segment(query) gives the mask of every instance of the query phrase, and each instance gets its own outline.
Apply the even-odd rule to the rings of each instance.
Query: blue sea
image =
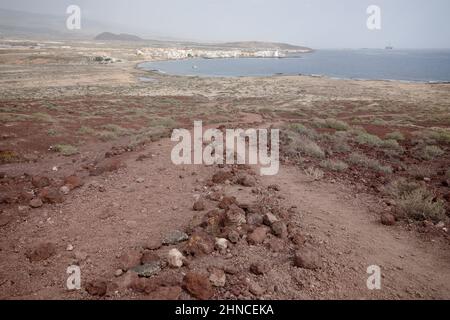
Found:
[[[150,62],[143,63],[139,66],[146,70],[156,70],[163,73],[174,75],[210,77],[234,77],[257,76],[288,75],[310,75],[325,76],[333,78],[369,80],[396,80],[412,82],[450,82],[450,50],[391,50],[362,49],[358,50],[319,50],[309,53],[283,58],[243,58],[209,59],[197,58],[193,59]]]

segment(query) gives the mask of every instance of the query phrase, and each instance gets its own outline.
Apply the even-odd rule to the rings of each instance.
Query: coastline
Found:
[[[299,77],[322,78],[332,80],[357,81],[368,82],[394,82],[409,84],[428,84],[432,85],[437,84],[450,84],[450,81],[436,81],[414,80],[385,79],[351,78],[330,76],[323,74],[290,74],[280,73],[268,75],[257,75],[248,76],[244,75],[240,76],[231,76],[217,75],[173,74],[157,69],[147,69],[141,65],[154,62],[177,61],[184,61],[190,59],[167,59],[165,60],[145,60],[135,64],[135,69],[152,74],[157,74],[161,76],[183,77],[190,78],[194,78],[196,77],[208,79],[209,78],[214,79],[253,78],[262,78],[285,77]],[[274,58],[251,58],[254,59],[276,59]],[[247,58],[235,58],[238,59],[249,59]],[[214,59],[224,59],[222,58],[211,58]],[[287,58],[276,58],[279,59],[289,59]]]
[[[342,50],[328,50],[325,54],[318,56],[309,56],[310,53],[301,56],[275,57],[211,58],[156,59],[149,59],[138,64],[137,68],[162,74],[170,74],[176,76],[211,78],[271,77],[276,76],[298,76],[323,77],[333,79],[361,81],[396,81],[407,83],[448,84],[450,79],[445,70],[434,74],[429,74],[428,70],[432,65],[423,68],[409,73],[407,65],[396,71],[389,66],[395,63],[399,58],[388,53],[385,57],[376,55],[374,59],[370,54],[366,63],[366,54],[361,54],[361,50],[352,50],[359,60],[353,67],[348,60],[354,56],[341,55]],[[348,70],[336,68],[330,63],[330,59],[335,59],[337,65],[341,62],[348,66]],[[192,68],[198,64],[200,72],[187,70],[192,59]],[[300,60],[296,62],[290,62],[278,64],[278,60],[288,60],[291,59]],[[255,62],[246,63],[247,58],[256,61],[263,61],[255,68]],[[410,64],[419,59],[413,55],[409,60]],[[407,52],[422,52],[424,50],[408,50]],[[365,67],[360,65],[365,63],[374,67]],[[309,69],[310,72],[302,72],[301,69]],[[289,70],[299,70],[299,73],[288,71]],[[325,59],[326,63],[322,65],[321,59]],[[367,77],[360,76],[366,72]],[[379,63],[381,70],[376,68]],[[333,51],[339,53],[334,55]],[[209,61],[219,61],[210,63]],[[279,73],[275,69],[280,69]]]

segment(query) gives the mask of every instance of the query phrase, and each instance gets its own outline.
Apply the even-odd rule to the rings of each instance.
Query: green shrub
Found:
[[[382,145],[383,141],[377,136],[367,133],[361,133],[356,137],[356,141],[358,144],[365,145],[375,147]]]
[[[108,141],[116,140],[118,137],[118,136],[115,132],[109,131],[100,131],[96,133],[97,136],[100,140],[105,142]]]
[[[427,134],[428,139],[430,139],[436,141],[437,143],[444,144],[450,144],[450,132],[449,130],[441,129],[434,129],[436,130],[429,131]]]
[[[321,170],[317,168],[312,167],[308,167],[310,168],[305,169],[305,174],[311,178],[312,180],[317,181],[322,179],[324,175],[324,172]]]
[[[78,153],[78,149],[74,146],[65,144],[57,144],[59,145],[55,145],[53,148],[54,151],[60,153],[65,156],[70,156]]]
[[[420,221],[425,220],[430,220],[436,222],[438,222],[446,219],[445,212],[444,202],[441,200],[434,200],[434,195],[430,192],[424,188],[420,188],[404,194],[397,200],[398,209],[409,218]]]
[[[332,147],[333,151],[341,153],[345,153],[350,151],[352,149],[351,148],[347,141],[349,136],[348,132],[340,131],[338,131],[334,133],[336,134],[326,134],[322,135],[323,137],[324,138],[332,144]]]
[[[340,172],[344,171],[348,169],[348,165],[344,162],[339,160],[332,160],[328,159],[321,162],[320,165],[323,168],[333,171]]]
[[[387,123],[385,120],[378,118],[376,120],[375,118],[372,122],[372,124],[380,126],[384,126],[388,124]]]
[[[400,132],[396,131],[397,132],[393,132],[386,135],[386,139],[400,141],[406,140],[405,139],[404,135]]]
[[[164,117],[160,118],[154,118],[149,121],[149,126],[151,127],[155,127],[172,128],[176,127],[176,121],[175,121],[171,118],[167,117]]]
[[[118,125],[114,124],[107,124],[102,127],[104,130],[109,131],[119,136],[124,136],[129,134],[130,132],[130,131]]]
[[[389,174],[393,172],[392,168],[389,166],[385,166],[381,164],[378,160],[369,158],[366,155],[358,153],[353,153],[349,156],[348,160],[351,164],[358,165],[367,168],[369,168],[375,171],[380,172],[387,174]]]
[[[407,170],[410,175],[417,179],[423,180],[424,178],[433,176],[435,172],[433,170],[430,166],[418,165],[412,165]]]
[[[316,158],[323,158],[325,157],[325,153],[315,142],[307,138],[297,139],[297,144],[295,145],[297,150],[306,155]]]
[[[389,184],[384,187],[384,193],[396,199],[398,199],[404,196],[405,195],[410,193],[422,187],[419,183],[412,181],[410,181],[404,178],[400,178],[390,182]]]
[[[304,135],[314,140],[317,138],[317,132],[313,129],[308,128],[302,124],[298,123],[294,124],[289,125],[289,129],[296,133],[301,134],[299,135]]]
[[[78,131],[78,133],[83,135],[86,134],[95,134],[95,130],[91,128],[86,126],[82,126]]]
[[[383,141],[382,146],[384,148],[392,149],[396,150],[401,149],[401,147],[397,141],[397,140],[392,139],[388,139]]]
[[[48,135],[51,136],[56,136],[58,134],[56,130],[54,129],[49,129],[47,132]]]
[[[325,128],[334,129],[338,131],[346,131],[350,129],[350,126],[346,123],[342,121],[335,119],[329,118],[327,119],[315,119],[313,123],[314,123],[314,125],[321,128]]]
[[[416,149],[415,153],[416,157],[417,157],[424,160],[432,160],[443,155],[445,153],[440,147],[433,145],[427,145],[427,146],[420,148]]]

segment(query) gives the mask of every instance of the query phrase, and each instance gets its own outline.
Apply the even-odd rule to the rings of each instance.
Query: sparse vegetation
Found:
[[[33,113],[32,116],[35,120],[45,122],[53,122],[55,121],[53,117],[50,115],[45,113],[41,113],[39,112],[37,113]]]
[[[316,131],[314,129],[308,128],[302,124],[298,123],[294,124],[289,125],[289,129],[301,135],[307,136],[309,138],[315,140],[317,137],[318,136]]]
[[[391,139],[387,139],[389,140],[384,140],[382,144],[382,147],[385,148],[397,150],[401,149],[401,147],[397,141],[398,140]]]
[[[434,171],[433,170],[430,166],[422,165],[413,165],[409,167],[407,171],[413,177],[417,179],[423,180],[424,178],[433,176],[434,175]]]
[[[387,186],[384,187],[384,192],[395,199],[398,199],[411,192],[421,187],[422,186],[418,183],[413,181],[410,181],[404,178],[400,178],[390,182]]]
[[[296,147],[298,151],[303,154],[316,158],[324,158],[325,156],[325,152],[321,149],[319,145],[313,141],[305,137],[306,138],[298,139],[297,142]]]
[[[438,222],[445,219],[445,209],[443,201],[439,199],[436,200],[434,195],[431,192],[424,188],[419,188],[404,194],[397,200],[398,207],[401,213],[405,214],[408,218],[416,220],[430,220],[434,222]]]
[[[445,214],[445,209],[443,201],[435,198],[434,194],[423,185],[416,182],[409,181],[403,178],[401,178],[393,181],[385,187],[385,193],[389,195],[395,199],[399,212],[407,218],[418,220],[431,220],[435,222],[446,219]]]
[[[327,134],[322,137],[326,138],[332,145],[332,150],[336,152],[343,153],[350,152],[351,148],[347,141],[348,137],[347,132],[345,132],[339,131],[332,135]]]
[[[116,140],[118,137],[119,136],[115,133],[111,131],[100,131],[96,133],[96,135],[100,140],[105,142],[108,141]]]
[[[349,155],[348,161],[352,164],[361,166],[367,168],[369,168],[375,171],[388,174],[393,172],[391,171],[393,171],[391,167],[382,165],[378,160],[369,158],[365,155],[360,153],[353,153]]]
[[[314,125],[321,128],[325,128],[334,129],[338,131],[346,131],[350,129],[350,126],[346,123],[342,121],[335,119],[330,118],[326,119],[315,119],[314,121]]]
[[[356,141],[358,144],[365,145],[373,147],[377,147],[381,145],[382,145],[383,141],[377,136],[367,133],[361,133],[356,137]]]
[[[101,128],[104,130],[109,131],[113,133],[118,136],[124,136],[130,134],[130,130],[128,130],[118,125],[114,124],[107,124],[109,125],[105,125]]]
[[[445,152],[439,147],[435,145],[425,145],[427,146],[417,148],[415,151],[415,154],[417,158],[425,160],[432,160],[443,155]]]
[[[95,134],[95,130],[91,128],[86,126],[82,126],[78,131],[79,134],[86,135],[91,135]]]
[[[0,122],[10,122],[21,121],[25,121],[30,119],[30,116],[28,115],[13,113],[0,113]]]
[[[324,172],[318,168],[312,167],[308,167],[308,168],[304,170],[305,174],[313,180],[316,181],[321,180],[324,176]]]
[[[333,171],[340,172],[344,171],[348,169],[348,165],[344,162],[339,160],[332,160],[328,159],[321,162],[320,165],[323,168]]]
[[[60,153],[65,156],[69,156],[74,155],[78,153],[78,149],[74,146],[66,144],[60,144],[53,146],[53,150],[56,152]]]
[[[404,135],[400,132],[399,131],[395,131],[395,132],[390,133],[386,135],[386,139],[391,140],[401,141],[405,140],[405,139]]]
[[[154,118],[149,121],[149,126],[152,127],[153,127],[174,128],[176,125],[176,121],[175,121],[171,118],[167,117],[163,117],[161,118]]]
[[[17,153],[13,151],[5,150],[7,151],[1,151],[0,149],[0,163],[4,164],[7,163],[15,162],[19,160],[19,157]]]

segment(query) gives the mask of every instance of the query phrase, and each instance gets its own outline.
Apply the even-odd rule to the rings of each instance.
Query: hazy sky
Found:
[[[139,35],[148,36],[153,35],[173,37],[181,39],[208,41],[229,41],[252,40],[285,42],[319,48],[340,48],[383,47],[390,43],[397,48],[450,48],[450,0],[444,0],[130,0],[126,1],[114,0],[0,0],[0,8],[63,15],[69,3],[81,6],[83,18],[122,25]],[[369,31],[366,26],[367,15],[366,9],[371,4],[381,6],[382,20],[382,29],[378,31]]]

